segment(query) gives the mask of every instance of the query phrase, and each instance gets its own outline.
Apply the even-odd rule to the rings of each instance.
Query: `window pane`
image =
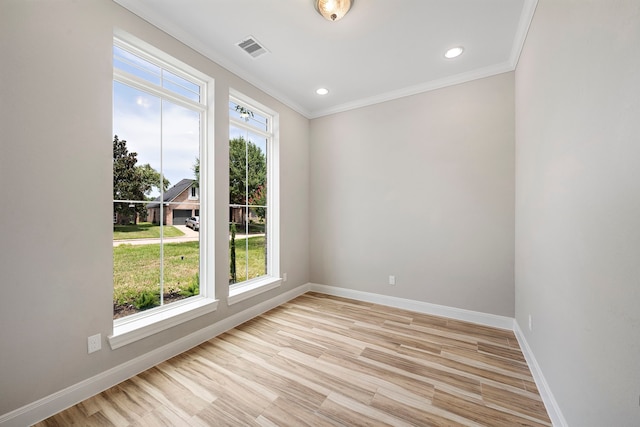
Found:
[[[128,86],[118,82],[114,82],[114,98],[113,125],[114,135],[118,136],[119,141],[127,141],[122,148],[127,152],[114,153],[114,194],[114,199],[135,200],[152,200],[160,195],[161,149],[160,151],[161,131],[160,125],[161,121],[160,99],[145,92]],[[138,191],[126,182],[119,183],[118,180],[132,181],[131,169],[142,167],[144,186]],[[120,195],[115,194],[117,188],[125,189]],[[117,158],[122,160],[121,164],[117,164]],[[165,181],[165,185],[170,184]]]
[[[248,111],[244,111],[238,104],[232,101],[229,101],[229,114],[231,118],[242,119],[244,119],[249,116]]]
[[[168,179],[172,186],[179,186],[180,190],[189,189],[189,192],[171,195],[172,202],[174,197],[180,197],[179,202],[186,201],[190,193],[191,186],[199,187],[199,180],[200,132],[200,117],[199,113],[166,101],[162,101],[162,111],[163,115],[162,128],[162,167],[164,177]]]
[[[258,114],[254,112],[254,115],[250,117],[248,123],[252,126],[256,128],[264,131],[268,131],[268,125],[269,127],[268,119],[265,117]]]
[[[182,95],[194,101],[199,102],[200,100],[200,86],[189,81],[165,70],[164,69],[162,73],[163,79],[163,87]]]
[[[143,79],[154,85],[162,87],[196,102],[200,102],[201,89],[200,85],[190,81],[166,70],[144,59],[117,46],[113,46],[113,62],[114,68],[126,72]]]
[[[267,184],[267,140],[263,137],[248,132],[247,153],[247,174],[248,180],[247,195],[248,197],[247,204],[253,206],[253,205],[266,206]]]
[[[269,131],[269,121],[267,117],[260,114],[249,107],[235,102],[230,100],[229,105],[229,113],[230,117],[243,120],[247,123],[247,125],[263,131]]]
[[[246,246],[248,269],[248,280],[262,276],[267,274],[266,239],[266,208],[250,208],[249,211],[247,231]]]
[[[242,205],[246,203],[247,199],[247,182],[246,175],[247,171],[246,162],[247,142],[243,135],[246,133],[234,127],[230,132],[232,134],[229,145],[229,192],[229,202],[233,205]]]
[[[160,244],[140,244],[147,241],[143,238],[152,235],[159,235],[159,227],[146,222],[146,208],[144,203],[114,202],[113,260],[114,304],[114,318],[124,317],[139,311],[160,305],[160,284],[161,280],[160,259]]]
[[[229,277],[229,284],[231,285],[246,280],[246,275],[244,274],[246,263],[245,259],[239,252],[238,244],[239,244],[238,240],[241,236],[238,235],[238,215],[242,214],[241,208],[232,208],[230,210],[230,215],[231,221],[229,225],[229,258],[230,262]]]
[[[146,80],[156,85],[160,85],[161,79],[161,68],[143,59],[138,56],[124,50],[118,46],[114,46],[113,51],[114,55],[113,60],[114,68],[127,72]]]
[[[163,240],[163,294],[164,304],[170,303],[188,297],[199,294],[199,276],[200,254],[200,244],[198,236],[191,236],[199,232],[187,230],[187,235],[184,237],[168,237]],[[177,227],[164,226],[167,230],[176,228]]]

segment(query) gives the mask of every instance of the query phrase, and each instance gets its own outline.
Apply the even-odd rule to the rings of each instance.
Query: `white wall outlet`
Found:
[[[101,350],[101,334],[97,334],[92,336],[88,337],[88,354]]]
[[[528,322],[529,331],[532,331],[532,315],[530,314],[529,313]]]
[[[389,278],[389,282],[388,280],[389,285],[395,286],[396,284],[396,280],[394,275],[390,275]]]
[[[286,271],[284,274],[283,272],[282,279],[283,282],[287,282],[288,278]]]

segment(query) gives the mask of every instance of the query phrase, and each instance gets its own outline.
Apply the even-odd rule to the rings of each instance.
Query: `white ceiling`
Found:
[[[538,0],[355,0],[351,10],[341,21],[329,22],[316,12],[313,0],[113,0],[309,118],[325,115],[513,70],[516,64]],[[252,36],[268,50],[267,54],[254,59],[236,45],[248,36]],[[464,45],[465,52],[457,59],[447,59],[443,56],[447,48]],[[314,92],[320,86],[330,90],[329,95],[319,96]]]

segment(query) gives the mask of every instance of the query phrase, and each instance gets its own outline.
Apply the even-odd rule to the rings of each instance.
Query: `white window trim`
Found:
[[[145,311],[114,321],[113,334],[107,337],[112,350],[119,348],[198,317],[217,310],[219,301],[201,296],[195,296],[184,300],[175,302],[168,305]]]
[[[201,224],[200,235],[205,237],[201,240],[200,273],[200,295],[192,297],[163,306],[151,309],[113,321],[113,334],[107,337],[111,348],[116,349],[217,310],[219,302],[215,297],[215,265],[210,260],[215,260],[215,209],[201,204],[200,209]],[[201,163],[199,192],[205,195],[205,200],[213,202],[215,198],[213,146],[214,130],[214,79],[174,58],[141,40],[121,30],[115,30],[114,35],[114,43],[142,54],[156,62],[160,61],[165,67],[182,75],[186,72],[202,82],[202,99],[206,100],[205,120],[201,121],[201,129],[202,139],[200,155]],[[175,69],[174,63],[180,63],[180,69]],[[137,82],[129,80],[127,84],[133,83],[137,87]],[[118,73],[114,72],[114,79]]]
[[[282,282],[280,275],[280,184],[279,179],[280,175],[279,128],[279,114],[271,109],[231,88],[229,92],[230,100],[239,102],[246,105],[251,109],[272,118],[270,140],[270,144],[268,148],[267,169],[267,181],[268,185],[267,196],[267,208],[269,213],[267,225],[269,238],[268,243],[267,275],[251,280],[229,286],[229,292],[227,300],[227,305],[232,305],[280,286]],[[230,124],[236,124],[244,127],[241,121],[236,121],[230,118]],[[254,129],[256,133],[261,133]]]
[[[282,282],[282,279],[268,275],[259,278],[241,283],[229,289],[229,294],[227,302],[229,306],[240,302],[252,297],[276,288],[280,286]]]

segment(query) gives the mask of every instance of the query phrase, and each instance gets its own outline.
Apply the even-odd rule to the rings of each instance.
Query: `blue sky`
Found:
[[[128,152],[138,152],[138,165],[149,163],[156,171],[161,171],[170,182],[170,186],[185,178],[194,179],[193,166],[199,155],[199,113],[160,99],[147,93],[114,81],[113,134],[127,141]]]

